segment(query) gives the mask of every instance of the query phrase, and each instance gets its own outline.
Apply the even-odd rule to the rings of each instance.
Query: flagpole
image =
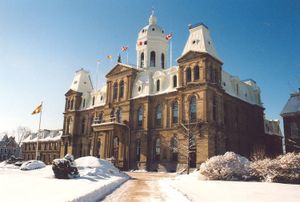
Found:
[[[127,64],[129,64],[128,59],[128,49],[126,52],[127,62]]]
[[[100,60],[97,60],[96,69],[96,80],[95,84],[96,86],[95,85],[97,91],[98,88],[98,77],[99,71],[98,73],[99,69],[99,66]]]
[[[37,135],[37,139],[36,154],[36,160],[38,160],[38,152],[39,140],[39,136],[41,124],[42,113],[43,109],[43,100],[41,103],[42,109],[40,113],[39,122],[39,126]]]
[[[170,67],[172,67],[172,40],[170,40]]]

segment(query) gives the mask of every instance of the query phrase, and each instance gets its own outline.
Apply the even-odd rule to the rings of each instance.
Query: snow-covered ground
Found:
[[[75,179],[55,179],[51,166],[47,166],[40,169],[27,171],[23,171],[12,167],[8,168],[4,167],[0,168],[0,201],[6,201],[4,202],[15,201],[29,202],[42,201],[56,202],[67,201],[95,201],[100,199],[113,190],[122,183],[128,179],[128,176],[112,166],[109,162],[92,157],[83,157],[85,158],[75,162],[80,164],[79,168],[80,177]]]
[[[166,179],[161,183],[166,183],[179,191],[185,195],[189,200],[194,201],[217,202],[215,201],[230,202],[281,202],[285,201],[292,202],[296,202],[300,201],[300,185],[284,184],[277,183],[257,182],[249,182],[227,181],[210,181],[200,180],[197,171],[189,175],[184,175],[178,176],[173,179]]]

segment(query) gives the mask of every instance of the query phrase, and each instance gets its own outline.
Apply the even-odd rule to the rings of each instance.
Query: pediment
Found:
[[[177,62],[180,63],[191,60],[204,56],[208,56],[208,57],[212,58],[217,61],[221,64],[223,64],[223,62],[207,53],[208,52],[206,52],[190,51],[189,51],[177,59]]]
[[[68,96],[76,94],[82,94],[82,93],[75,91],[71,89],[69,89],[65,95],[66,96]]]
[[[180,63],[187,60],[191,60],[201,56],[202,54],[203,56],[203,53],[194,51],[189,51],[177,59],[177,62]]]
[[[126,72],[127,72],[138,71],[132,67],[131,67],[128,65],[123,64],[121,63],[117,63],[113,69],[108,73],[107,72],[106,78],[111,77],[111,76]]]

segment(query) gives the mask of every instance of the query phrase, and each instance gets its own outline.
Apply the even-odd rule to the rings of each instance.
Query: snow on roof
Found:
[[[291,95],[288,101],[284,107],[281,113],[281,116],[291,113],[293,113],[300,112],[300,93],[294,93],[296,94],[291,94]]]
[[[41,130],[43,131],[39,132],[39,137],[38,141],[42,142],[53,141],[59,141],[61,138],[62,134],[62,130]],[[22,142],[23,143],[36,142],[37,140],[37,133],[32,133],[28,135],[27,135]]]
[[[222,70],[222,82],[221,84],[226,93],[230,95],[238,98],[246,102],[260,106],[262,106],[262,104],[260,98],[260,90],[255,81],[251,79],[246,80],[242,81],[236,76],[234,76]]]

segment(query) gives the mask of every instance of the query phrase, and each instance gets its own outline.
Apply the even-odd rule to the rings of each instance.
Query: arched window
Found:
[[[216,121],[217,111],[217,105],[216,98],[217,97],[213,96],[213,99],[212,106],[213,104],[212,109],[212,117],[214,121]]]
[[[83,118],[81,124],[81,133],[83,134],[85,131],[85,122],[86,122],[85,118]]]
[[[115,82],[113,88],[113,99],[117,99],[118,91],[118,86],[117,82]]]
[[[70,132],[70,126],[71,118],[69,118],[71,117],[67,118],[66,127],[66,134],[69,134]]]
[[[190,116],[190,121],[193,122],[195,122],[197,118],[197,110],[196,101],[196,97],[194,94],[190,99],[190,104],[189,108],[190,114],[189,118]]]
[[[158,137],[155,142],[155,159],[158,160],[160,159],[160,152],[161,154],[160,149],[160,140]]]
[[[143,109],[141,106],[138,110],[138,126],[141,127],[143,123]]]
[[[72,111],[73,107],[73,103],[74,105],[73,98],[70,103],[70,108]]]
[[[189,66],[186,71],[186,80],[187,82],[191,82],[191,69]]]
[[[156,82],[156,91],[160,91],[160,81],[159,78]]]
[[[170,145],[171,147],[172,159],[173,161],[177,161],[178,159],[178,142],[176,137],[174,135],[171,139]]]
[[[163,70],[165,67],[165,56],[162,52],[161,57],[161,66]]]
[[[161,106],[159,103],[156,108],[155,114],[156,126],[159,126],[157,127],[161,126],[162,117],[161,110]]]
[[[136,161],[140,161],[141,146],[141,142],[139,138],[137,141],[136,139]]]
[[[120,123],[121,123],[121,108],[118,108],[117,112],[116,110],[116,121]]]
[[[199,67],[197,64],[194,68],[194,78],[195,82],[197,80],[199,80],[200,76],[199,71]]]
[[[140,60],[140,65],[142,69],[144,66],[144,53],[141,53]]]
[[[119,93],[119,97],[122,98],[123,98],[124,94],[124,83],[123,79],[120,83]]]
[[[150,67],[155,67],[156,65],[155,66],[156,60],[156,56],[154,51],[151,51],[150,56]]]
[[[70,100],[67,99],[66,104],[67,105],[66,108],[67,109],[71,108],[70,107]]]
[[[174,103],[173,101],[172,108],[172,123],[178,123],[178,103],[176,100]]]
[[[177,76],[175,74],[173,77],[173,88],[176,88],[177,86]]]
[[[92,104],[94,107],[95,103],[95,96],[93,96],[92,100]]]

